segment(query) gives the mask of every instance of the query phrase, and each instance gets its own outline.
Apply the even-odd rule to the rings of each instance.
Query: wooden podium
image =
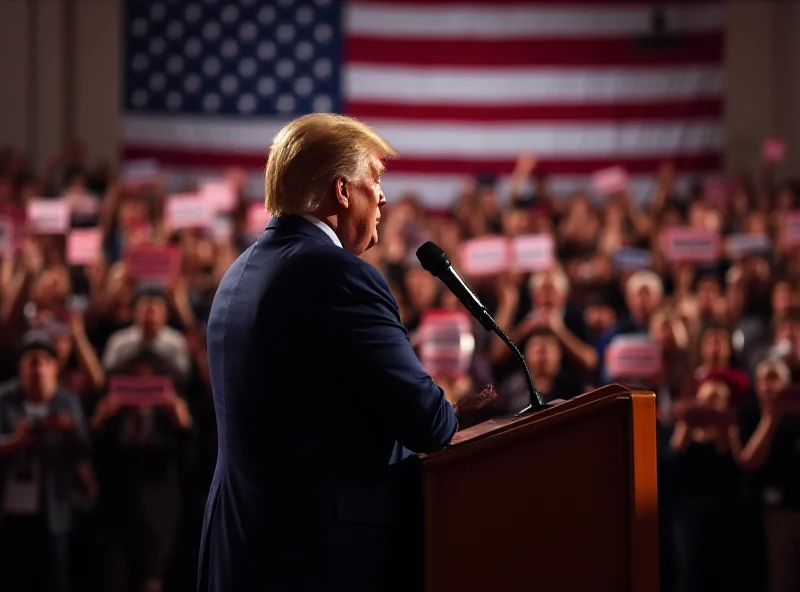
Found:
[[[422,457],[422,483],[424,498],[425,587],[428,592],[507,592],[518,591],[565,592],[658,592],[658,562],[655,397],[652,392],[637,391],[613,384],[526,416],[491,420],[458,433],[451,448]]]

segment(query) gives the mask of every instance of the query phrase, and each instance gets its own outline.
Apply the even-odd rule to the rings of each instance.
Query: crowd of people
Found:
[[[499,195],[495,178],[478,176],[466,183],[448,211],[428,211],[416,195],[388,196],[378,244],[364,255],[389,281],[413,345],[422,351],[433,333],[423,330],[435,311],[462,311],[459,301],[417,263],[413,252],[428,239],[441,246],[457,268],[467,264],[465,247],[485,237],[549,236],[554,247],[550,263],[525,272],[512,266],[467,276],[473,288],[523,353],[539,390],[549,399],[567,399],[612,381],[646,386],[657,394],[662,591],[731,590],[800,590],[800,396],[794,386],[800,377],[800,245],[790,220],[800,208],[800,183],[777,181],[775,165],[766,161],[757,180],[743,173],[730,177],[727,194],[710,196],[702,179],[686,191],[678,191],[670,162],[661,167],[651,196],[634,196],[624,184],[606,194],[553,195],[534,155],[522,154],[513,172],[509,195]],[[35,176],[20,153],[9,149],[0,152],[0,497],[0,583],[3,590],[151,592],[195,589],[199,530],[216,454],[215,423],[203,329],[218,282],[231,262],[255,239],[249,219],[254,196],[243,195],[243,171],[227,171],[220,179],[237,195],[236,204],[216,213],[210,224],[178,225],[168,216],[163,179],[113,174],[110,166],[89,166],[84,145],[74,142]],[[429,366],[438,384],[455,396],[493,384],[500,396],[482,412],[487,415],[517,412],[528,403],[527,380],[505,343],[472,321],[466,364]],[[179,254],[179,268],[154,280],[132,272],[130,252],[164,246]],[[673,253],[663,238],[674,228],[699,230],[719,237],[717,256]],[[56,197],[68,204],[69,221],[64,231],[37,230],[27,203]],[[658,348],[659,364],[639,373],[622,368],[611,352],[625,343]],[[98,228],[101,240],[94,257],[72,258],[67,251],[71,232]]]

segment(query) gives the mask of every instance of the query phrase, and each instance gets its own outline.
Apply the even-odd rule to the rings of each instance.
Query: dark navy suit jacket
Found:
[[[403,474],[408,461],[393,464],[400,446],[415,452],[431,452],[447,446],[458,427],[454,412],[443,393],[422,368],[410,344],[388,284],[374,267],[334,244],[322,230],[299,215],[274,218],[260,238],[233,263],[221,281],[210,312],[207,340],[219,442],[217,464],[206,507],[200,553],[199,589],[226,592],[276,591],[351,592],[396,589],[408,540],[408,500],[417,492]]]

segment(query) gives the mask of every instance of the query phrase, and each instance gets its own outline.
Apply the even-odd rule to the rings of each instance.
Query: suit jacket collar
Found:
[[[290,214],[271,218],[267,227],[269,229],[278,229],[284,231],[299,233],[314,239],[322,241],[335,246],[330,237],[322,230],[301,216]]]

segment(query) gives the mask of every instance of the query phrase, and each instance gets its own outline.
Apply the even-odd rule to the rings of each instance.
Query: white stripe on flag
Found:
[[[713,121],[619,124],[545,124],[523,125],[515,123],[505,124],[416,124],[369,121],[370,125],[390,142],[402,156],[497,158],[501,157],[515,159],[520,152],[534,152],[542,158],[613,157],[706,153],[724,148],[724,136],[721,122]]]
[[[385,137],[403,156],[442,157],[502,158],[515,159],[521,151],[531,151],[543,158],[567,158],[695,154],[721,150],[724,146],[722,122],[714,121],[620,124],[542,124],[522,125],[514,123],[484,124],[456,123],[418,123],[370,121],[370,125]],[[233,152],[266,155],[274,135],[282,124],[272,120],[207,120],[203,118],[171,118],[167,120],[157,117],[125,115],[123,122],[123,138],[129,144],[163,148]]]
[[[634,102],[664,101],[724,96],[723,71],[722,66],[689,66],[673,67],[568,69],[518,68],[476,68],[462,69],[353,65],[345,68],[343,81],[345,99],[368,100],[413,104],[474,105],[564,102],[586,104],[620,101]]]
[[[125,114],[122,123],[122,134],[124,142],[128,144],[165,148],[182,148],[192,150],[227,150],[251,154],[262,153],[266,156],[272,143],[273,138],[287,122],[270,119],[211,119],[203,117],[166,117]]]
[[[376,4],[353,1],[346,4],[344,15],[344,27],[348,34],[387,38],[504,39],[529,36],[539,38],[628,36],[647,33],[651,30],[652,7],[648,5],[575,6],[507,5],[478,6],[463,4],[431,5]],[[671,4],[666,7],[666,18],[670,31],[700,33],[724,30],[725,14],[721,1],[687,6]]]

